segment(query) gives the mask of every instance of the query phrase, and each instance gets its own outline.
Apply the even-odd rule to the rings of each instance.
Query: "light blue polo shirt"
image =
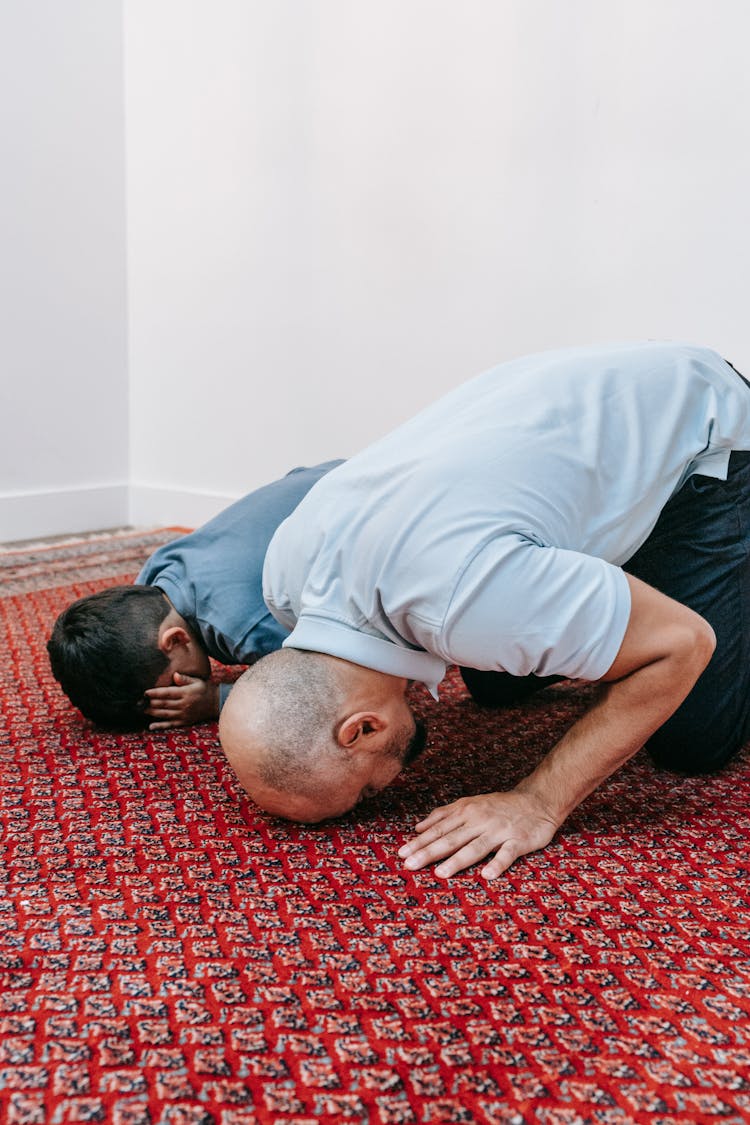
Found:
[[[292,631],[284,645],[332,654],[371,668],[424,682],[434,693],[448,663],[525,675],[551,675],[598,680],[614,662],[630,618],[629,586],[621,567],[647,538],[667,500],[693,472],[725,478],[731,449],[750,449],[750,390],[716,352],[690,345],[648,342],[541,353],[502,364],[461,386],[323,478],[276,531],[266,555],[263,578],[265,601],[278,621]]]

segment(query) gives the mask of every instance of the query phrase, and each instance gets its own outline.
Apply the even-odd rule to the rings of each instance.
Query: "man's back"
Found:
[[[322,647],[311,625],[353,630],[407,648],[424,649],[448,661],[515,672],[596,676],[612,663],[630,609],[621,566],[647,538],[664,504],[692,471],[723,477],[731,448],[750,448],[750,393],[727,364],[711,350],[682,345],[647,343],[543,353],[499,366],[458,388],[330,475],[277,532],[267,554],[264,583],[268,605],[289,628],[306,618],[289,643],[298,647]]]

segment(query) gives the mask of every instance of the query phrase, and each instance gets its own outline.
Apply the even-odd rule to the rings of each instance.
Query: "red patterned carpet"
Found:
[[[0,1120],[9,1125],[101,1121],[121,1125],[249,1125],[282,1122],[468,1122],[555,1125],[750,1121],[749,766],[746,754],[721,776],[693,781],[658,773],[639,757],[586,802],[549,849],[516,864],[505,878],[487,887],[473,871],[443,884],[430,873],[405,874],[395,852],[420,815],[463,792],[510,786],[547,748],[584,703],[586,691],[562,685],[531,704],[489,718],[469,703],[458,680],[450,679],[439,708],[421,694],[414,699],[430,722],[430,749],[418,765],[362,814],[323,829],[291,827],[259,815],[245,802],[222,758],[213,724],[159,736],[109,736],[86,729],[50,679],[44,644],[54,616],[73,598],[130,577],[164,535],[122,535],[18,553],[0,552],[2,673],[0,740]]]

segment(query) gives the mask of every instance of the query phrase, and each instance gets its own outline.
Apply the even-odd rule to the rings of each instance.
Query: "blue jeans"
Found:
[[[713,627],[718,642],[711,661],[682,705],[651,738],[646,747],[658,766],[690,774],[712,772],[725,764],[750,737],[750,452],[732,452],[727,481],[699,475],[692,476],[666,504],[650,536],[623,569],[702,615]],[[560,678],[513,677],[508,674],[461,668],[463,680],[479,705],[495,707],[512,704]]]

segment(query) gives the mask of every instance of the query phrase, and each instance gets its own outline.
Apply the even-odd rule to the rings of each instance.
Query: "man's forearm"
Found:
[[[600,698],[570,729],[536,769],[513,790],[465,797],[435,810],[416,826],[417,835],[399,850],[408,868],[414,870],[440,859],[436,874],[447,877],[496,852],[480,871],[484,878],[496,878],[518,858],[546,845],[573,809],[596,787],[629,759],[682,703],[710,659],[716,642],[709,624],[698,615],[631,576],[626,576],[631,590],[631,616],[616,659],[605,676]]]
[[[674,712],[688,694],[710,658],[710,646],[685,642],[643,667],[638,668],[616,682],[603,684],[599,698],[569,730],[540,764],[517,788],[538,798],[557,823],[561,824],[578,804],[640,749],[650,737]]]

